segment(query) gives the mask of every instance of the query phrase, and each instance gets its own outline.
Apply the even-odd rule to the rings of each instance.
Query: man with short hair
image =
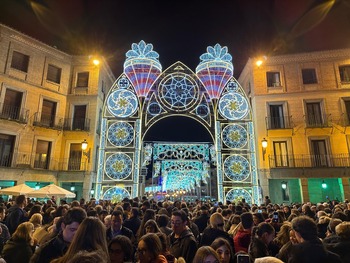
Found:
[[[18,226],[20,224],[28,220],[27,215],[27,214],[24,209],[25,208],[27,204],[27,200],[25,195],[20,195],[16,197],[14,205],[8,209],[8,213],[5,219],[5,223],[11,235],[14,233]]]
[[[68,210],[66,214],[64,215],[63,220],[61,224],[61,229],[58,235],[46,243],[45,243],[36,250],[29,263],[48,263],[52,260],[60,257],[64,255],[73,239],[74,236],[78,228],[81,223],[87,216],[86,211],[79,207],[75,207]]]
[[[124,226],[123,225],[123,212],[119,210],[115,210],[111,215],[111,225],[106,231],[107,242],[108,241],[109,241],[116,236],[121,235],[123,235],[127,237],[128,237],[133,243],[135,239],[132,230]]]
[[[236,235],[234,237],[234,248],[236,252],[243,251],[247,253],[248,253],[248,248],[250,244],[251,238],[251,232],[254,224],[252,212],[245,212],[240,215],[241,221],[241,227],[238,231]]]
[[[188,217],[186,213],[182,210],[176,210],[172,212],[171,220],[171,224],[173,232],[169,235],[170,243],[170,253],[176,257],[176,258],[183,257],[186,263],[191,263],[197,250],[197,242],[192,232],[188,229],[187,225],[188,221]]]
[[[209,214],[209,210],[207,206],[205,205],[200,206],[201,214],[197,217],[193,219],[193,221],[198,227],[200,233],[203,233],[204,229],[208,226],[209,218],[210,218]]]
[[[132,207],[130,215],[130,218],[125,220],[123,224],[126,228],[129,228],[133,233],[135,237],[136,235],[138,230],[141,224],[141,221],[139,217],[139,208],[137,207]]]

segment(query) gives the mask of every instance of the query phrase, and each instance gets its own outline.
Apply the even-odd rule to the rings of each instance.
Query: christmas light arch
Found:
[[[123,71],[110,90],[104,105],[96,186],[97,197],[118,200],[122,197],[137,197],[143,192],[144,168],[151,163],[153,164],[153,178],[162,175],[162,184],[155,187],[164,191],[190,190],[201,182],[206,181],[213,175],[216,179],[216,199],[220,201],[244,199],[251,203],[261,203],[256,164],[254,130],[249,102],[243,90],[233,75],[232,57],[228,52],[227,47],[221,47],[218,43],[213,47],[209,46],[206,53],[200,56],[201,61],[194,72],[180,61],[163,70],[159,60],[159,54],[153,50],[153,45],[142,41],[132,44],[132,49],[127,52]],[[185,142],[181,143],[168,143],[144,142],[145,135],[152,125],[169,116],[186,116],[198,122],[206,128],[212,137],[212,142],[200,143]],[[118,198],[112,197],[119,194]]]

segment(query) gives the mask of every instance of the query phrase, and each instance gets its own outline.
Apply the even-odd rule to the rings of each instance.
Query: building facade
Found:
[[[2,188],[24,183],[34,188],[54,183],[77,194],[77,198],[90,198],[94,193],[94,183],[96,179],[98,146],[100,138],[100,125],[103,105],[105,97],[115,79],[106,61],[100,57],[98,65],[93,64],[94,56],[73,56],[45,44],[6,26],[0,24],[0,184]],[[88,144],[87,149],[82,151],[82,143],[85,139]]]
[[[255,127],[256,142],[259,147],[258,169],[261,187],[264,195],[269,195],[273,202],[280,203],[305,202],[310,201],[314,203],[329,200],[342,200],[350,198],[349,180],[350,176],[350,160],[349,156],[350,142],[350,49],[344,49],[266,57],[257,65],[257,59],[249,59],[238,80],[244,89],[251,102]]]

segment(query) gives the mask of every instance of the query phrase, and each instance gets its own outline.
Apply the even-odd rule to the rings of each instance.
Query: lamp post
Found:
[[[282,181],[281,186],[283,190],[284,188],[284,191],[287,187],[287,182],[283,181]]]
[[[81,144],[82,152],[83,150],[83,155],[87,157],[88,164],[90,161],[90,150],[91,150],[89,147],[88,151],[86,151],[88,147],[88,142],[86,140],[85,138],[84,140]]]
[[[267,148],[268,143],[266,139],[264,137],[263,140],[261,142],[262,149],[263,161],[265,161],[266,148]]]

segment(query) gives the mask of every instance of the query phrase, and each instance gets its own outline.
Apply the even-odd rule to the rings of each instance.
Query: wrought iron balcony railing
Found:
[[[281,116],[277,117],[266,117],[266,126],[268,130],[273,129],[292,129],[293,127],[292,116]]]
[[[299,155],[271,155],[268,157],[269,163],[270,168],[298,168],[317,167],[321,168],[334,167],[350,167],[350,154],[346,153],[347,154],[342,154],[328,155],[324,154],[314,155],[305,154]]]
[[[87,166],[87,161],[83,158],[67,158],[57,159],[51,158],[43,159],[39,159],[37,154],[33,153],[23,152],[13,152],[0,156],[0,167],[28,168],[37,169],[42,169],[58,171],[81,171],[86,170]]]
[[[90,119],[84,118],[79,119],[73,118],[65,118],[64,121],[64,125],[63,129],[65,130],[78,131],[90,131]]]
[[[13,105],[11,105],[3,103],[1,104],[0,102],[0,119],[3,119],[17,121],[23,123],[27,123],[28,119],[29,110]]]
[[[41,112],[36,112],[34,115],[33,126],[43,127],[55,129],[62,129],[63,127],[63,118],[58,117],[53,115],[42,114]]]
[[[323,115],[315,114],[306,114],[308,115],[304,115],[306,127],[309,128],[320,128],[329,127],[333,126],[331,124],[332,120],[331,118],[331,114],[321,114]]]
[[[350,126],[350,113],[342,113],[342,114],[338,123],[339,124],[344,127]]]

